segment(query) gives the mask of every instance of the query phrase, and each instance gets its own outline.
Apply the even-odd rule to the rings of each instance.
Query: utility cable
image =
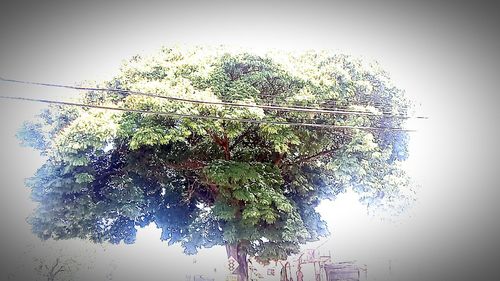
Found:
[[[221,105],[226,106],[241,107],[254,108],[271,109],[283,111],[290,111],[314,113],[324,113],[335,114],[373,116],[381,117],[383,116],[410,119],[410,116],[387,115],[377,114],[368,112],[341,110],[316,109],[312,108],[288,107],[272,105],[264,105],[250,104],[216,101],[206,101],[159,95],[159,94],[119,89],[88,87],[74,86],[58,84],[36,82],[10,79],[0,77],[1,81],[14,83],[34,85],[48,87],[64,88],[77,90],[92,91],[98,91],[124,93],[134,95],[139,95],[184,102],[199,104]],[[420,116],[419,116],[414,118],[425,118]]]
[[[161,115],[173,117],[212,120],[235,121],[240,122],[260,124],[286,125],[293,126],[302,126],[306,127],[348,129],[373,130],[381,130],[398,131],[413,132],[416,130],[405,129],[401,128],[385,127],[359,126],[325,124],[309,123],[295,122],[275,121],[251,119],[236,118],[213,116],[209,116],[185,114],[166,112],[124,108],[99,105],[94,105],[79,103],[62,101],[30,98],[6,96],[0,96],[0,99],[27,101],[51,104],[54,104],[70,106],[75,106],[87,108],[92,108],[110,110],[135,113]]]

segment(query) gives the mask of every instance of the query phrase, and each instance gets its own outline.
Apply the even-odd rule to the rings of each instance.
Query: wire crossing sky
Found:
[[[94,87],[84,87],[56,84],[46,83],[9,79],[0,77],[0,81],[24,84],[28,84],[48,87],[63,88],[88,91],[95,91],[114,92],[124,94],[139,95],[190,103],[203,104],[219,105],[237,107],[257,108],[268,109],[273,109],[281,111],[291,111],[300,112],[319,113],[353,115],[378,116],[408,119],[414,118],[419,119],[425,119],[428,117],[422,116],[410,116],[398,114],[391,114],[386,112],[382,112],[379,114],[366,111],[357,111],[333,109],[314,108],[306,107],[291,107],[272,105],[246,104],[230,102],[208,101],[189,99],[160,95],[155,93],[148,93],[123,89],[100,88]]]
[[[175,117],[201,119],[220,120],[229,121],[233,121],[249,123],[282,125],[297,126],[322,128],[341,129],[350,129],[373,130],[382,130],[399,131],[414,132],[415,130],[399,128],[387,127],[354,126],[312,123],[298,122],[285,122],[266,120],[250,119],[234,118],[213,116],[209,116],[185,114],[157,111],[140,110],[136,109],[125,108],[105,106],[87,104],[70,102],[51,100],[16,97],[4,96],[0,96],[1,99],[8,99],[13,100],[26,101],[73,106],[119,111],[146,114],[162,115],[166,116]]]

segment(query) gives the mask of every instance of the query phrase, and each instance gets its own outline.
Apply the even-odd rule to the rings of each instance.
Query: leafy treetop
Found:
[[[350,188],[360,193],[363,202],[372,206],[390,206],[399,208],[411,199],[408,192],[410,183],[400,165],[407,157],[407,133],[402,131],[316,128],[268,124],[253,124],[235,121],[205,120],[62,106],[52,106],[42,112],[36,122],[26,123],[18,135],[23,143],[39,150],[46,158],[46,162],[27,183],[38,206],[29,220],[35,234],[44,239],[65,239],[77,237],[98,242],[133,243],[138,228],[154,223],[162,230],[161,239],[171,244],[180,242],[188,254],[196,253],[199,248],[235,244],[247,254],[263,262],[273,259],[283,259],[299,250],[300,245],[328,234],[327,226],[315,209],[322,199],[330,199]],[[273,52],[263,56],[217,48],[197,47],[192,49],[163,48],[152,56],[136,56],[124,63],[118,75],[100,86],[161,94],[167,96],[210,101],[233,101],[250,104],[291,104],[303,106],[342,107],[351,110],[366,110],[379,115],[372,116],[293,112],[256,108],[244,108],[184,103],[151,97],[117,93],[87,92],[79,98],[81,102],[125,108],[200,115],[275,121],[312,122],[341,125],[399,127],[404,120],[383,115],[381,110],[395,114],[407,114],[410,103],[399,89],[392,85],[388,75],[375,63],[369,64],[346,55],[336,55],[326,52],[308,52],[297,54]]]

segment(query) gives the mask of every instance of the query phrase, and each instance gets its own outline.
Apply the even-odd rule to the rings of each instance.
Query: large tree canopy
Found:
[[[35,233],[43,239],[65,239],[77,237],[98,242],[133,243],[138,228],[154,223],[162,230],[161,239],[171,244],[180,242],[188,254],[196,253],[199,248],[225,244],[229,254],[243,263],[248,254],[262,262],[284,258],[299,251],[299,245],[328,234],[327,226],[315,209],[322,199],[330,199],[350,188],[360,193],[362,201],[373,206],[399,206],[408,200],[409,181],[400,164],[407,156],[407,133],[399,130],[383,129],[321,128],[264,123],[249,123],[232,120],[212,120],[66,106],[52,106],[40,114],[36,122],[26,123],[18,135],[23,142],[39,150],[46,158],[46,162],[27,183],[38,206],[29,220]],[[152,56],[136,56],[123,64],[118,75],[99,86],[205,101],[225,101],[249,104],[269,104],[340,108],[350,111],[368,111],[374,115],[365,115],[286,111],[267,108],[239,107],[184,102],[128,93],[89,91],[79,97],[81,103],[182,114],[286,122],[299,122],[391,128],[400,127],[405,120],[397,115],[408,114],[409,102],[379,66],[344,55],[334,55],[327,52],[271,53],[262,56],[216,48],[163,48]]]

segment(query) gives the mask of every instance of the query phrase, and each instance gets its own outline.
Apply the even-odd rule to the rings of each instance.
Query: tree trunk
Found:
[[[238,262],[239,266],[231,273],[237,275],[238,275],[238,281],[248,281],[248,263],[246,250],[242,249],[240,242],[235,244],[232,244],[226,245],[226,250],[228,258],[232,257]]]

